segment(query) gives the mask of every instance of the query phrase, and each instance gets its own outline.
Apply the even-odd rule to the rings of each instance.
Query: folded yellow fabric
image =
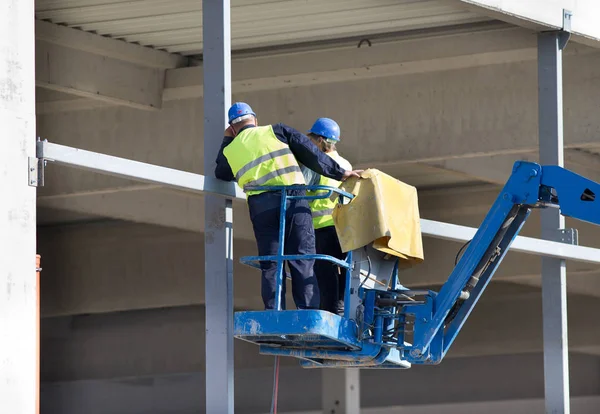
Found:
[[[340,189],[353,194],[355,196],[350,203],[343,205],[338,204],[334,210],[333,214],[336,230],[343,252],[347,252],[367,245],[372,242],[372,247],[383,252],[400,258],[400,264],[404,267],[409,267],[421,263],[424,259],[418,202],[418,198],[416,188],[400,181],[376,169],[368,169],[362,173],[362,179],[351,178],[341,184]]]

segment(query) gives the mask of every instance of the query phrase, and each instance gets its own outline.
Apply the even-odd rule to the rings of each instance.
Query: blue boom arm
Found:
[[[438,294],[428,293],[424,303],[404,307],[404,318],[414,318],[413,344],[404,348],[406,352],[404,357],[411,363],[437,364],[443,359],[492,277],[533,208],[560,208],[562,215],[600,225],[600,209],[594,195],[600,192],[600,185],[563,168],[556,166],[541,166],[537,164],[525,162],[515,162],[512,174],[460,260]]]

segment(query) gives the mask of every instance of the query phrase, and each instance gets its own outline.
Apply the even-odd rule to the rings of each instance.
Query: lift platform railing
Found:
[[[278,192],[281,194],[280,207],[280,213],[278,243],[279,241],[277,255],[273,256],[247,256],[240,259],[241,262],[250,266],[260,269],[260,262],[277,262],[276,277],[275,310],[282,310],[282,295],[284,279],[283,274],[285,261],[306,259],[323,260],[331,262],[346,270],[346,281],[348,286],[352,264],[352,257],[351,252],[347,253],[346,260],[340,260],[332,256],[319,254],[303,255],[285,255],[285,235],[287,200],[300,199],[312,200],[330,198],[335,193],[339,195],[338,202],[342,204],[345,197],[350,200],[355,196],[336,187],[317,185],[310,186],[304,185],[293,185],[291,186],[253,186],[245,188],[245,191],[265,191]],[[301,195],[288,195],[292,191],[305,193]],[[317,192],[314,194],[306,194],[309,192]]]

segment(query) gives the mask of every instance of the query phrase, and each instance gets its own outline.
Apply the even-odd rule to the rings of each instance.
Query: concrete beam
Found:
[[[589,170],[597,172],[595,173],[600,173],[600,156],[596,153],[592,153],[587,151],[583,149],[575,149],[571,150],[566,150],[564,156],[566,165],[571,165],[574,171],[583,170]]]
[[[265,53],[259,56],[240,53],[233,61],[233,92],[240,93],[374,78],[386,76],[455,69],[506,62],[535,59],[535,45],[525,38],[516,39],[523,31],[506,25],[492,23],[470,34],[466,29],[438,30],[429,35],[406,35],[399,40],[379,39],[371,46],[364,46],[357,56],[354,43],[326,50],[305,49],[298,51],[296,47],[287,52]],[[182,68],[178,70],[169,70],[166,75],[166,86],[163,96],[164,101],[202,97],[203,86],[197,81],[203,78],[203,69],[199,63],[182,57],[60,26],[45,22],[37,21],[37,29],[41,40],[145,66],[161,68]],[[40,102],[39,113],[49,113],[92,109],[100,106],[80,99],[69,101]],[[423,47],[424,42],[430,42],[433,37],[439,43],[434,47]],[[404,49],[402,54],[395,53],[398,48]],[[106,107],[117,102],[105,102]]]
[[[69,112],[83,110],[90,110],[111,107],[116,105],[113,101],[100,100],[89,98],[79,98],[75,95],[68,95],[66,99],[47,101],[40,101],[36,102],[36,115],[53,114],[64,112]]]
[[[428,163],[428,165],[448,171],[463,174],[477,180],[502,186],[506,183],[512,170],[512,167],[517,160],[527,161],[539,163],[539,154],[532,152],[515,155],[511,154],[474,157],[466,159],[449,159],[436,162]],[[576,148],[574,149],[566,149],[564,155],[566,168],[595,181],[600,181],[600,156]]]
[[[124,105],[139,109],[159,109],[162,104],[162,93],[164,77],[164,70],[153,68],[92,53],[62,46],[39,39],[36,43],[36,85],[45,88],[78,96],[102,101],[118,105]]]
[[[193,350],[202,349],[205,340],[204,311],[203,306],[186,306],[91,315],[43,319],[42,329],[44,366],[43,379],[52,381],[103,378],[117,378],[200,371],[205,370],[204,357]],[[447,357],[440,366],[455,358],[487,357],[528,353],[540,353],[543,347],[541,297],[540,293],[517,295],[515,289],[506,296],[499,297],[495,291],[503,286],[493,284],[490,288],[490,295],[484,295],[465,324]],[[600,332],[589,315],[600,311],[600,299],[570,294],[569,301],[570,352],[576,352],[580,349],[600,348]],[[235,347],[235,370],[273,367],[273,358],[259,355],[256,345],[236,340]],[[297,366],[297,359],[283,357],[280,366]],[[438,367],[424,367],[414,366],[410,371],[435,371]]]
[[[133,381],[89,381],[46,384],[43,389],[44,394],[44,407],[51,412],[60,412],[64,414],[76,414],[80,412],[75,407],[81,407],[89,414],[118,414],[123,406],[127,406],[130,414],[162,414],[167,409],[181,408],[181,412],[193,412],[194,407],[201,406],[204,402],[203,396],[196,391],[205,386],[200,374],[169,377],[154,377],[139,379],[143,385]],[[496,414],[515,413],[542,413],[544,408],[544,398],[531,398],[516,400],[503,400],[468,402],[455,402],[435,404],[410,405],[398,398],[402,405],[386,406],[379,405],[361,409],[362,414],[453,414],[476,413]],[[236,412],[240,414],[267,414],[270,403],[262,388],[260,390],[260,397],[258,402],[257,393],[244,392],[245,399],[240,398]],[[599,396],[583,396],[571,398],[571,405],[573,414],[596,414],[600,401]],[[290,371],[284,373],[295,380],[289,383],[291,388],[296,386],[312,397],[315,396],[314,376],[309,372]],[[282,414],[323,414],[323,410],[311,409],[297,411],[303,405],[312,405],[309,398],[302,402],[297,398],[279,405],[287,409],[278,412]],[[252,383],[264,384],[270,382],[269,372],[250,372],[245,374],[240,386],[254,389]],[[395,380],[389,377],[388,381],[378,381],[372,385],[389,390],[389,383]],[[422,381],[423,387],[435,392],[427,381]],[[472,381],[472,377],[465,376],[464,382]],[[491,371],[488,378],[496,376]],[[459,381],[451,378],[450,382]],[[107,400],[106,395],[112,396]],[[505,380],[510,383],[511,379]]]
[[[42,315],[47,316],[106,312],[197,304],[205,303],[203,234],[158,227],[116,222],[98,222],[94,224],[41,227],[39,233],[39,252],[44,255],[44,266]],[[239,263],[239,256],[257,254],[254,241],[236,240],[234,263],[235,286],[234,293],[235,307],[260,309],[262,305],[260,294],[260,272]]]
[[[168,69],[188,66],[193,61],[183,56],[113,39],[88,32],[39,20],[35,20],[36,39],[48,43],[80,51],[103,56],[110,59],[114,59],[145,67],[160,69]],[[98,73],[108,77],[112,75],[100,69]]]
[[[451,172],[463,174],[476,180],[480,180],[487,183],[502,186],[506,183],[512,171],[512,167],[517,160],[536,162],[538,157],[533,153],[523,153],[516,156],[512,154],[475,157],[465,159],[459,158],[449,159],[431,163],[429,165]]]
[[[543,412],[534,405],[543,402],[543,357],[540,353],[481,357],[448,358],[441,365],[433,367],[414,367],[408,371],[380,370],[359,370],[364,385],[362,412],[384,414],[395,412],[403,414],[414,413],[465,413],[526,413]],[[168,374],[140,375],[117,378],[68,379],[81,375],[80,357],[61,350],[60,343],[52,343],[52,348],[60,351],[56,355],[63,358],[51,359],[53,379],[42,386],[44,411],[74,414],[84,411],[90,414],[119,414],[125,405],[131,414],[155,414],[167,412],[191,412],[203,403],[204,373],[199,372],[196,364],[185,372]],[[298,367],[294,360],[280,368],[279,412],[320,414],[318,407],[322,384],[321,370],[309,370]],[[236,412],[250,414],[267,413],[271,401],[272,359],[262,360],[262,366],[236,370]],[[600,380],[598,373],[598,358],[572,353],[572,378],[573,409],[576,410],[582,400],[598,404],[596,396]],[[256,347],[247,348],[240,342],[245,352],[238,356],[254,361],[261,358],[256,353]],[[107,371],[112,369],[117,358],[109,358],[105,367]],[[589,405],[593,410],[576,412],[580,414],[596,413],[598,405]],[[98,338],[97,347],[107,344],[105,338]],[[128,344],[145,348],[143,344],[132,341]],[[95,349],[93,340],[87,344],[90,350]],[[473,381],[474,378],[486,378],[486,381]],[[389,387],[402,383],[391,392]],[[166,346],[176,348],[178,344],[172,343]],[[102,368],[99,358],[96,369]],[[93,375],[94,368],[86,372]]]
[[[494,297],[493,292],[494,286],[490,286],[490,293],[486,298],[482,297],[467,321],[448,354],[454,357],[463,356],[484,355],[489,353],[540,352],[543,348],[542,325],[542,304],[540,292],[535,294],[501,298]],[[600,307],[600,301],[596,298],[578,295],[568,295],[569,311],[568,319],[569,329],[569,352],[588,351],[592,348],[600,349],[600,332],[592,332],[585,326],[589,323],[584,320],[589,310]]]
[[[414,414],[457,414],[486,412],[491,414],[543,412],[542,354],[513,355],[446,359],[441,365],[427,368],[416,367],[400,373],[393,370],[361,370],[360,375],[364,385],[362,414]],[[77,414],[83,411],[90,414],[117,414],[126,406],[130,414],[153,414],[194,412],[194,408],[203,405],[204,373],[197,371],[164,375],[158,374],[124,378],[52,381],[44,383],[42,389],[44,411]],[[322,414],[318,407],[322,383],[320,376],[322,370],[309,370],[294,365],[281,367],[280,374],[279,412],[298,414]],[[266,367],[236,370],[236,412],[240,414],[267,413],[271,400],[272,367]],[[580,414],[595,414],[599,403],[597,395],[599,380],[597,367],[598,358],[572,353],[572,376],[573,412]],[[391,393],[389,387],[401,382],[402,386],[395,387]],[[64,365],[74,367],[66,362],[69,355],[65,354]],[[486,378],[486,381],[473,381],[473,378]],[[587,405],[587,411],[580,410]],[[257,357],[251,354],[248,359]],[[265,366],[273,361],[267,360]]]
[[[489,155],[510,154],[516,158],[521,154],[537,151],[536,70],[535,60],[456,70],[372,79],[238,94],[235,98],[249,101],[258,112],[261,123],[285,122],[302,130],[307,129],[316,117],[326,114],[338,120],[345,134],[341,150],[354,165],[384,168],[396,165]],[[167,156],[179,151],[178,162],[171,165],[182,170],[192,163],[201,163],[202,128],[193,115],[202,107],[198,98],[166,102],[159,114],[120,108],[112,108],[63,113],[58,124],[52,114],[39,117],[39,134],[50,141],[107,153],[106,143],[110,142],[111,154],[167,166]],[[597,146],[600,123],[594,113],[595,96],[600,95],[600,87],[595,80],[599,73],[600,54],[574,55],[565,60],[565,133],[567,147]],[[118,124],[120,128],[106,129],[106,124]],[[422,51],[434,42],[422,43]],[[402,55],[398,48],[392,56]],[[263,63],[265,71],[271,66]],[[140,153],[140,145],[147,149]],[[367,99],[369,95],[378,99]]]
[[[39,231],[39,251],[44,257],[44,277],[42,281],[45,294],[42,311],[45,316],[106,312],[204,303],[204,273],[202,265],[203,234],[161,227],[119,222],[99,222],[91,224],[41,227]],[[452,270],[460,244],[424,238],[425,260],[423,264],[400,273],[400,281],[407,286],[436,288],[445,282]],[[263,306],[259,294],[260,274],[257,270],[239,264],[239,257],[256,254],[255,240],[245,240],[236,237],[234,254],[235,303],[238,307],[259,309]],[[511,282],[531,285],[540,280],[540,263],[535,257],[517,253],[509,253],[496,273],[492,282]],[[592,276],[600,271],[597,266],[575,262],[569,264],[569,292],[600,296],[600,279]],[[236,211],[237,224],[242,213]],[[233,234],[240,235],[236,227]]]
[[[202,196],[190,197],[189,195],[151,185],[130,186],[107,188],[99,190],[63,195],[38,197],[38,205],[42,207],[113,218],[139,223],[152,224],[197,233],[204,232],[205,224],[203,215],[205,210]],[[234,203],[234,212],[236,219],[234,226],[236,239],[247,240],[255,240],[246,203],[237,199]]]
[[[379,38],[374,47],[364,47],[358,62],[354,53],[355,43],[336,49],[336,58],[331,60],[331,50],[323,50],[298,52],[297,47],[288,52],[266,53],[258,57],[241,53],[234,61],[234,76],[233,91],[237,93],[292,87],[410,73],[424,71],[467,67],[518,60],[527,55],[527,60],[535,57],[534,45],[527,43],[527,49],[512,51],[510,44],[519,30],[502,24],[491,23],[475,31],[483,30],[483,38],[474,45],[466,29],[436,30],[428,37],[443,38],[445,43],[459,43],[452,47],[420,48],[419,44],[426,40],[422,35],[406,35],[398,42]],[[162,69],[185,68],[178,71],[169,71],[166,77],[167,87],[164,92],[164,101],[202,97],[202,84],[197,81],[203,77],[201,64],[189,58],[149,48],[42,21],[35,21],[38,40],[146,67]],[[97,108],[99,104],[93,104],[80,99],[72,99],[72,101],[44,102],[39,107],[41,113],[48,113]],[[484,53],[480,56],[474,56],[485,48],[490,32],[500,30],[507,35],[495,41],[491,53]],[[389,52],[406,43],[407,50],[402,54],[408,57],[396,61],[397,54]],[[443,53],[440,69],[428,64],[438,51]],[[104,63],[102,73],[112,73],[110,65]],[[119,102],[105,101],[105,107]],[[417,58],[423,61],[410,61]]]
[[[36,62],[37,66],[36,81],[39,86],[69,94],[61,99],[47,99],[38,96],[37,114],[92,109],[121,105],[142,109],[160,108],[162,104],[162,86],[164,79],[164,70],[189,66],[195,63],[192,59],[142,46],[43,21],[37,20],[35,24],[36,34]]]
[[[101,100],[79,97],[73,94],[56,91],[40,87],[36,87],[36,115],[41,115],[49,113],[68,112],[68,111],[97,109],[111,107],[115,107],[114,103]]]
[[[196,115],[203,112],[202,101],[181,101],[166,104],[158,111],[144,111],[123,107],[116,107],[99,110],[64,113],[59,116],[53,114],[37,117],[38,136],[57,143],[73,143],[75,147],[149,163],[201,174],[203,170],[203,131],[201,118]],[[49,165],[46,169],[46,182],[44,187],[39,188],[39,196],[65,194],[134,185],[140,184],[131,181],[94,173]],[[76,125],[72,122],[82,122],[87,125]]]
[[[536,60],[535,40],[527,35],[527,31],[506,25],[491,24],[480,29],[457,29],[444,32],[436,31],[430,34],[396,36],[392,39],[375,39],[369,44],[363,44],[358,50],[355,43],[337,47],[293,49],[261,54],[238,54],[232,61],[232,87],[234,93],[240,93],[334,83],[375,78],[462,69],[504,63]],[[165,101],[202,97],[202,82],[203,66],[167,70],[164,97]],[[585,53],[588,49],[579,47],[577,53]]]

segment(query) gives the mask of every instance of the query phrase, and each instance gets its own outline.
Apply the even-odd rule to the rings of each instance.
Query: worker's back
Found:
[[[274,186],[300,184],[304,184],[305,182],[298,163],[288,145],[276,138],[272,125],[247,128],[241,131],[230,144],[222,150],[240,187],[245,188],[255,186]],[[256,195],[262,191],[245,191],[249,195]]]

